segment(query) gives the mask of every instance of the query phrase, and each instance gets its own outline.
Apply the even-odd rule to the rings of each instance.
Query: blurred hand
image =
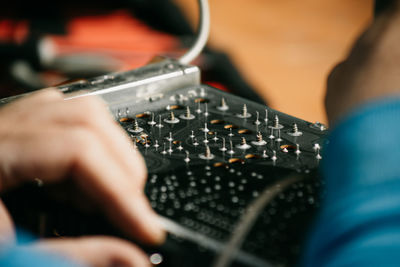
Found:
[[[64,100],[60,92],[50,89],[45,89],[10,104],[0,109],[0,192],[19,185],[39,177],[45,184],[61,182],[66,179],[71,179],[74,185],[105,213],[111,221],[128,235],[144,242],[154,244],[163,242],[164,232],[158,224],[157,216],[151,208],[143,192],[147,173],[143,158],[133,147],[132,142],[110,115],[105,104],[99,99],[92,97],[86,97],[69,100]],[[76,242],[77,247],[82,246],[82,250],[76,249],[70,250],[71,240],[66,241],[60,240],[47,243],[46,248],[54,244],[60,250],[67,248],[67,254],[82,254],[85,249],[94,250],[99,249],[108,251],[104,257],[115,251],[120,254],[135,250],[132,255],[143,255],[135,248],[129,244],[120,240],[112,239],[100,239],[99,244],[95,245],[97,239],[82,240]],[[0,230],[10,228],[9,220],[0,220]],[[5,211],[0,205],[0,217],[7,218]],[[101,256],[90,258],[99,261]],[[133,257],[126,254],[127,259]]]
[[[362,35],[355,44],[346,60],[334,68],[328,79],[327,92],[325,101],[328,118],[331,125],[335,124],[335,122],[356,106],[374,99],[381,98],[400,93],[400,1],[396,0],[393,7],[380,15],[373,23]]]

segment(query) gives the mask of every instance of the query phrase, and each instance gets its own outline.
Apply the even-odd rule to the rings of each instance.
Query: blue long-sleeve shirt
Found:
[[[320,215],[313,228],[313,232],[309,240],[306,253],[303,258],[302,265],[307,267],[348,266],[400,266],[400,118],[400,96],[392,99],[385,99],[372,103],[367,104],[359,108],[340,123],[330,134],[329,144],[326,148],[322,171],[326,184],[326,196],[323,202]]]

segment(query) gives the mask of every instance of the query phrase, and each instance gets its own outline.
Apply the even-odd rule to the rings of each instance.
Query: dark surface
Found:
[[[119,109],[113,110],[122,124],[145,157],[149,172],[149,176],[145,191],[154,209],[162,216],[168,218],[183,227],[222,244],[226,242],[235,232],[236,225],[250,204],[273,184],[297,176],[298,180],[276,195],[262,210],[244,241],[241,251],[254,256],[263,262],[279,266],[294,266],[302,249],[302,244],[313,216],[318,208],[321,185],[317,172],[318,162],[313,146],[316,142],[322,145],[325,133],[310,127],[311,124],[268,108],[269,114],[268,125],[264,120],[265,106],[205,86],[181,89],[166,95],[159,101],[145,105],[127,105],[129,114]],[[62,185],[63,190],[32,185],[3,196],[13,217],[19,225],[41,236],[75,236],[91,234],[109,234],[123,237],[123,234],[113,227],[92,207],[84,207],[85,200],[79,198],[74,208],[69,204],[77,192],[67,190],[69,186]],[[161,248],[145,248],[148,253],[159,252],[164,256],[163,266],[210,266],[218,253],[206,244],[196,244],[174,234],[170,234],[166,243]],[[184,106],[189,106],[196,118],[188,121],[182,119],[176,124],[168,124],[163,120],[169,116],[172,108],[176,118],[185,113]],[[280,123],[284,127],[281,131],[282,142],[267,140],[275,115],[279,115]],[[205,151],[204,132],[199,129],[204,127],[204,122],[208,122],[209,151],[215,156],[213,160],[205,160],[200,157]],[[148,125],[151,118],[145,111],[154,112],[157,116],[162,115],[163,128]],[[220,151],[222,137],[226,138],[229,150],[229,140],[232,140],[235,154],[231,155]],[[265,146],[257,147],[250,142],[256,140],[255,135],[259,130],[268,142]],[[290,136],[292,122],[296,122],[303,135],[299,137]],[[225,97],[230,108],[227,112],[217,110],[221,97]],[[163,153],[164,142],[169,150],[169,142],[165,138],[169,136],[172,131],[175,143],[171,143],[172,152]],[[247,150],[242,150],[236,147],[244,136],[252,147]],[[238,118],[245,102],[251,117],[247,119]],[[229,130],[225,129],[225,125],[236,125],[233,138],[228,136]],[[135,118],[143,131],[136,134],[132,133]],[[296,143],[300,144],[301,153],[298,158],[291,147]],[[200,146],[194,146],[190,134],[192,129]],[[260,126],[255,125],[255,111],[260,112]],[[173,100],[174,95],[187,96],[185,100]],[[201,114],[194,112],[199,106],[196,102],[200,99],[204,102],[200,104]],[[239,260],[233,266],[255,266],[246,264]],[[186,149],[190,154],[190,163],[185,163]],[[209,116],[204,116],[205,102],[207,102]],[[289,145],[289,152],[282,151],[281,145]],[[270,160],[276,150],[277,161]],[[216,143],[213,139],[215,131],[219,139]],[[213,124],[213,120],[222,120],[225,122]],[[155,140],[162,146],[154,148]],[[178,150],[179,143],[184,147],[182,151]],[[145,148],[146,140],[150,147]],[[246,129],[246,133],[238,132]]]

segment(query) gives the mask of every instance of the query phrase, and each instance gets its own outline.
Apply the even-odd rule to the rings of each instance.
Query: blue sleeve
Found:
[[[361,266],[365,267],[388,266],[400,266],[400,97],[386,99],[365,105],[354,112],[344,120],[331,132],[328,144],[324,153],[324,160],[322,164],[322,173],[326,183],[326,193],[319,216],[313,228],[302,262],[302,266],[315,267]]]
[[[23,230],[17,230],[18,241],[18,245],[12,246],[13,247],[0,246],[0,267],[85,267],[79,264],[59,255],[55,254],[46,253],[37,251],[29,247],[28,245],[35,241],[35,237]]]
[[[35,251],[31,249],[23,248],[17,248],[17,247],[7,251],[0,256],[0,266],[3,267],[84,267],[74,263],[66,259],[56,255],[47,253],[42,253]]]

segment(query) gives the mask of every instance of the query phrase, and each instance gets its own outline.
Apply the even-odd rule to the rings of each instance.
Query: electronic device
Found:
[[[320,203],[321,185],[317,170],[321,157],[321,151],[327,130],[323,124],[308,122],[200,83],[200,71],[196,66],[188,65],[193,55],[187,59],[186,54],[181,61],[165,60],[126,72],[116,73],[59,86],[68,99],[88,95],[98,95],[106,101],[112,114],[125,130],[145,158],[149,173],[145,192],[169,234],[167,242],[162,248],[149,248],[150,259],[155,265],[166,266],[288,266],[295,264],[310,223]],[[32,228],[40,228],[43,236],[87,234],[92,231],[105,232],[100,223],[89,231],[90,218],[79,220],[77,214],[54,206],[44,208],[42,200],[37,200],[36,205],[31,211],[36,210],[36,215],[26,222]],[[11,200],[8,205],[16,217],[22,218],[27,215]],[[0,100],[0,104],[5,104],[19,96]],[[206,1],[199,1],[204,9]],[[208,23],[204,16],[202,23]]]

